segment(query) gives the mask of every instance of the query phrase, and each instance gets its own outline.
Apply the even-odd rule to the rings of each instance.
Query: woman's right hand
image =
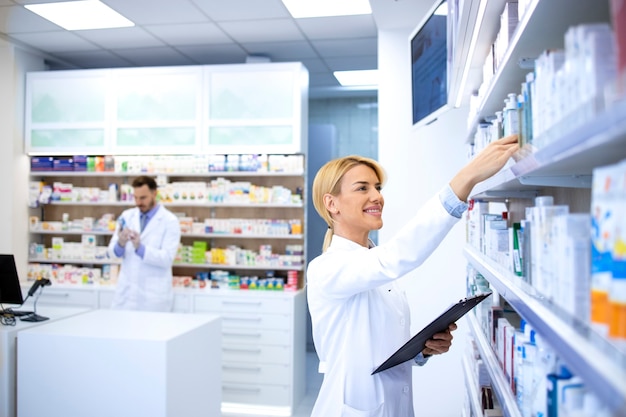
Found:
[[[501,170],[509,159],[519,149],[518,138],[518,134],[513,134],[492,142],[479,153],[464,167],[460,170],[450,182],[450,186],[460,200],[466,201],[475,185],[489,178]]]

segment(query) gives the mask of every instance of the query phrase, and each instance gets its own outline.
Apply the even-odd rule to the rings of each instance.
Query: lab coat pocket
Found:
[[[343,404],[341,416],[344,417],[383,417],[384,413],[384,403],[381,403],[378,407],[368,410],[358,410],[351,407],[346,404]]]

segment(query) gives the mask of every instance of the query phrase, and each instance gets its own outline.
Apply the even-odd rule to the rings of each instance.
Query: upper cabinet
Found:
[[[143,149],[159,148],[162,153],[194,153],[199,143],[200,130],[198,122],[202,106],[203,92],[201,88],[202,82],[202,71],[200,67],[162,67],[158,68],[137,68],[111,71],[111,82],[113,89],[112,147],[119,153],[134,154],[141,154]]]
[[[225,65],[208,67],[206,73],[208,97],[208,104],[205,108],[206,138],[204,145],[219,152],[234,146],[241,152],[272,153],[280,149],[282,153],[293,153],[306,151],[300,145],[305,136],[303,129],[307,125],[302,123],[308,110],[307,103],[303,98],[308,98],[308,77],[286,66],[267,66],[267,64],[256,65],[251,68],[246,65]]]
[[[79,148],[88,153],[103,153],[107,147],[108,115],[107,103],[108,85],[107,70],[93,70],[91,71],[71,71],[34,73],[27,76],[28,92],[26,100],[27,150],[45,153],[55,152],[67,153]]]
[[[235,153],[298,153],[306,149],[306,139],[308,88],[308,72],[301,63],[265,63],[255,64],[134,68],[32,72],[27,74],[26,113],[26,152],[31,155],[106,154],[148,154]]]

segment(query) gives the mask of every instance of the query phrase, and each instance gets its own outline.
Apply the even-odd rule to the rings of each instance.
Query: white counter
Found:
[[[221,318],[216,315],[206,315],[105,310],[95,310],[57,322],[46,323],[20,332],[18,348],[18,417],[88,417],[132,416],[167,417],[219,416],[221,399]]]
[[[15,326],[4,325],[0,325],[0,417],[16,417],[16,395],[17,391],[16,376],[17,375],[16,366],[17,360],[16,339],[20,331],[56,321],[89,311],[89,308],[67,307],[39,306],[36,314],[50,318],[46,321],[36,322],[25,322],[17,318]],[[24,307],[23,310],[32,310],[32,305],[31,308]]]

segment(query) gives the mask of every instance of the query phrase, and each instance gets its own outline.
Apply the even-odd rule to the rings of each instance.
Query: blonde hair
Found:
[[[325,252],[330,244],[333,234],[333,220],[330,213],[326,208],[324,202],[324,195],[329,194],[336,196],[340,194],[342,180],[346,172],[358,165],[364,165],[370,167],[376,174],[381,184],[384,184],[386,177],[385,173],[381,165],[373,159],[356,155],[352,155],[331,160],[319,169],[313,181],[312,188],[312,202],[317,212],[328,225],[324,239],[322,251]]]

